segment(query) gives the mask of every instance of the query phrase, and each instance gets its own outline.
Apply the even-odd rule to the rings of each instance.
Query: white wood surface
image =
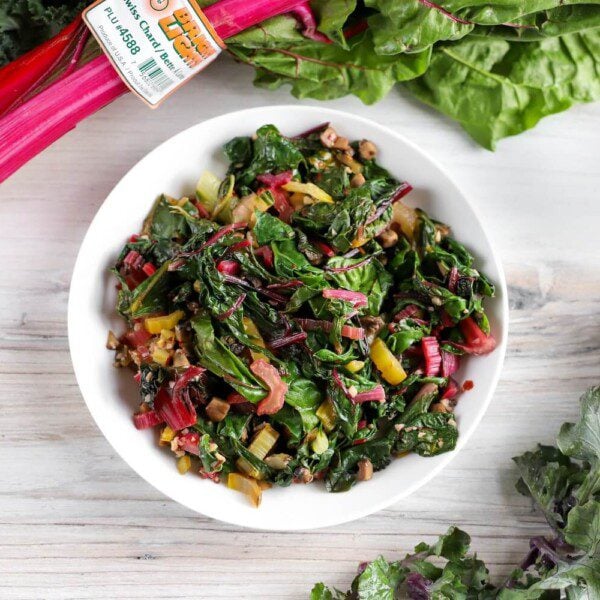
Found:
[[[509,281],[511,308],[509,349],[502,378],[491,408],[476,434],[447,470],[413,496],[390,509],[353,523],[312,533],[259,533],[227,526],[199,516],[163,497],[131,471],[103,438],[86,409],[74,379],[67,346],[66,315],[69,282],[78,246],[97,208],[120,177],[155,145],[197,121],[243,107],[292,102],[286,91],[272,92],[253,89],[249,70],[224,58],[181,90],[157,111],[151,112],[132,97],[122,98],[78,127],[0,187],[0,396],[0,599],[59,598],[232,598],[306,598],[313,583],[322,580],[346,589],[359,562],[382,553],[395,558],[455,523],[471,532],[475,549],[490,564],[494,578],[502,579],[526,551],[528,536],[546,531],[543,522],[514,490],[515,473],[509,458],[540,441],[551,442],[560,423],[578,415],[577,397],[586,386],[600,381],[600,105],[582,106],[548,119],[532,132],[503,142],[495,155],[475,146],[458,127],[396,91],[376,107],[365,107],[353,98],[332,102],[331,106],[368,116],[405,134],[442,162],[476,203],[500,250]]]

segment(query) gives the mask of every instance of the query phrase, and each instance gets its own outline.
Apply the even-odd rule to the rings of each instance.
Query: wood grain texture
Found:
[[[513,489],[515,474],[509,458],[540,441],[552,441],[559,424],[578,415],[577,397],[585,387],[600,380],[600,202],[600,105],[577,107],[567,113],[546,120],[534,131],[502,143],[495,155],[475,146],[456,126],[396,91],[378,106],[366,108],[353,98],[332,102],[331,106],[368,116],[401,132],[438,158],[475,202],[498,247],[507,273],[511,302],[509,350],[501,381],[489,412],[468,445],[442,474],[409,498],[390,509],[353,523],[311,533],[262,533],[243,530],[203,518],[166,499],[132,472],[102,437],[86,409],[73,376],[67,345],[66,316],[69,280],[79,244],[94,213],[117,180],[150,149],[179,130],[208,117],[249,106],[293,102],[284,90],[275,93],[252,89],[250,71],[225,59],[192,81],[159,110],[151,113],[132,97],[123,98],[88,120],[0,187],[0,249],[3,260],[0,299],[0,599],[139,598],[231,599],[236,598],[303,599],[318,579],[344,588],[350,582],[358,562],[380,554],[398,557],[422,539],[430,540],[454,522],[469,531],[480,556],[489,562],[494,578],[502,579],[525,551],[529,535],[545,531],[542,521]]]

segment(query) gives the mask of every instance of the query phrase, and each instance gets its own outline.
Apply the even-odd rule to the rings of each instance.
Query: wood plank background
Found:
[[[96,210],[119,178],[155,145],[197,121],[243,107],[292,102],[286,91],[268,92],[251,88],[251,71],[224,58],[180,91],[161,108],[152,113],[132,97],[123,98],[85,122],[0,187],[0,252],[3,260],[0,290],[0,597],[4,599],[73,598],[265,598],[306,599],[313,583],[320,580],[346,588],[359,562],[382,553],[397,558],[422,539],[430,540],[454,522],[472,533],[474,549],[489,563],[493,576],[500,581],[525,552],[529,536],[546,531],[542,520],[514,490],[515,473],[509,458],[540,441],[552,442],[560,423],[578,415],[577,398],[585,387],[600,381],[600,105],[582,106],[545,121],[534,131],[502,143],[495,154],[475,146],[459,128],[396,90],[378,106],[365,107],[353,98],[330,102],[331,106],[370,117],[405,134],[442,162],[476,203],[500,251],[507,274],[511,304],[509,349],[503,375],[492,405],[478,431],[448,469],[413,496],[390,509],[353,523],[310,533],[257,533],[211,521],[171,502],[134,474],[105,441],[86,410],[74,378],[67,346],[66,313],[70,277],[79,244]]]

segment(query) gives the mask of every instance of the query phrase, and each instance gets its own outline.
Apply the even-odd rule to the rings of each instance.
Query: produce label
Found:
[[[86,23],[126,85],[152,108],[157,107],[167,96],[214,60],[225,46],[195,0],[97,0],[82,13]]]

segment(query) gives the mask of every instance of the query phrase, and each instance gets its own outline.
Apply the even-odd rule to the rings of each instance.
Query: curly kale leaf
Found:
[[[89,3],[78,0],[62,0],[58,1],[44,0],[4,0],[0,5],[0,67],[15,59],[22,54],[30,50],[43,41],[55,35],[81,11]]]
[[[558,529],[563,527],[566,523],[566,515],[573,500],[572,491],[575,486],[580,484],[585,474],[580,466],[574,463],[555,447],[539,445],[536,451],[527,452],[520,456],[513,458],[521,475],[516,487],[520,492],[531,497],[553,528]]]
[[[569,544],[586,552],[591,556],[595,556],[600,560],[600,501],[591,500],[582,505],[576,506],[569,513],[567,525],[564,531],[565,539]]]
[[[322,584],[318,584],[313,588],[311,600],[345,599],[350,600],[395,600],[407,598],[413,600],[458,600],[491,598],[488,572],[483,563],[475,557],[468,555],[470,539],[466,533],[453,526],[432,545],[421,544],[416,547],[413,554],[409,554],[401,561],[387,561],[382,555],[364,566],[354,580],[349,591],[345,594],[337,590],[331,590]]]
[[[425,2],[421,0],[367,0],[364,6],[345,0],[320,0],[313,5],[319,21],[319,29],[336,43],[328,44],[303,37],[293,17],[283,16],[272,19],[231,39],[229,49],[240,60],[256,68],[255,84],[271,90],[289,83],[293,95],[324,100],[354,94],[367,104],[379,101],[399,82],[419,99],[459,122],[476,141],[492,150],[499,139],[533,128],[542,117],[565,110],[576,103],[600,99],[600,6],[594,0],[534,0],[530,2],[504,0],[495,2],[452,0]],[[341,34],[366,21],[369,26],[367,31],[347,37]]]
[[[374,32],[375,52],[384,55],[418,52],[440,42],[459,40],[472,32],[478,34],[510,35],[516,39],[538,39],[597,27],[600,11],[593,1],[587,2],[580,0],[529,0],[525,2],[518,0],[489,1],[485,0],[447,0],[431,4],[420,0],[405,0],[398,2],[391,0],[366,0],[365,5],[377,11],[369,17],[369,26]]]
[[[266,173],[276,173],[297,168],[304,158],[302,154],[293,141],[281,134],[274,125],[265,125],[257,130],[255,139],[246,137],[242,138],[235,138],[225,145],[225,154],[232,163],[228,173],[235,176],[237,187],[242,189],[252,183],[258,175]]]
[[[327,44],[306,39],[297,29],[295,19],[288,17],[278,17],[262,24],[260,28],[251,29],[229,40],[228,49],[239,59],[257,68],[256,85],[273,89],[288,83],[292,85],[292,94],[299,98],[310,97],[324,100],[354,94],[367,104],[371,104],[383,98],[397,82],[415,78],[426,71],[431,53],[430,49],[415,54],[384,57],[375,54],[370,31],[357,35],[351,39],[346,49],[336,44]]]

